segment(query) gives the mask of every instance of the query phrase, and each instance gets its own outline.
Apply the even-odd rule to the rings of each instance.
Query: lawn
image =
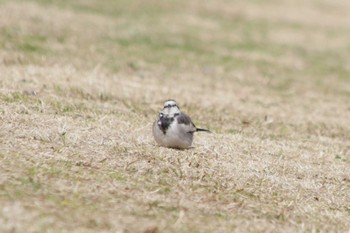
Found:
[[[224,0],[194,1],[176,0],[117,0],[0,0],[0,232],[118,232],[122,233],[205,232],[350,232],[350,41],[350,4],[348,0],[265,0],[232,1]],[[190,115],[197,126],[210,129],[213,133],[197,133],[192,148],[184,151],[158,147],[152,138],[151,127],[165,100],[174,98],[183,111]]]

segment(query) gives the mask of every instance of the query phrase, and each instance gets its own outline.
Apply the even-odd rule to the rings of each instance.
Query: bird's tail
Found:
[[[198,128],[196,128],[196,132],[201,132],[199,131],[211,133],[212,132],[206,129]]]

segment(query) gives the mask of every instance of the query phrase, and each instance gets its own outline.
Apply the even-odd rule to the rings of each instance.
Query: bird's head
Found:
[[[181,112],[175,101],[176,100],[168,100],[164,102],[163,111],[162,109],[161,114],[163,114],[163,116],[170,117],[172,117],[176,115],[176,114],[180,114]]]

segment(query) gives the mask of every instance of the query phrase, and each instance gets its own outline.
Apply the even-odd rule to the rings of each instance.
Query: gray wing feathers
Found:
[[[190,117],[185,114],[181,113],[177,118],[177,123],[181,125],[181,124],[188,128],[187,132],[191,132],[191,133],[200,131],[209,132],[210,132],[209,130],[205,129],[197,128],[192,121]]]
[[[184,114],[180,114],[177,118],[178,125],[179,124],[181,124],[190,125],[192,122],[189,116],[188,116]]]
[[[188,127],[188,132],[194,132],[196,131],[196,127],[195,126],[192,122],[190,117],[185,114],[181,113],[183,114],[180,114],[177,118],[177,123],[181,125],[182,124]]]

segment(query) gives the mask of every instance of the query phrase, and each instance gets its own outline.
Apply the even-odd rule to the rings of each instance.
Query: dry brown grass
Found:
[[[83,1],[18,1],[0,0],[0,232],[350,232],[350,55],[349,50],[350,24],[348,0],[274,1],[183,1],[99,1],[95,0]],[[152,139],[150,127],[163,101],[168,98],[176,99],[184,111],[190,114],[197,125],[210,128],[214,133],[196,135],[193,149],[182,151],[158,147]]]

